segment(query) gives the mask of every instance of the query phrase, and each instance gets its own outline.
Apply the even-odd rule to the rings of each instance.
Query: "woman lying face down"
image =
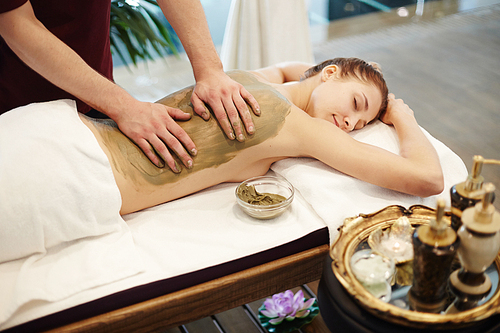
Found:
[[[230,73],[231,77],[242,84],[257,100],[261,109],[261,116],[254,116],[255,134],[249,135],[243,143],[227,139],[215,119],[207,121],[195,115],[188,121],[179,123],[194,141],[198,149],[193,165],[180,158],[162,168],[154,166],[137,146],[121,133],[112,122],[96,120],[80,116],[83,122],[94,134],[110,162],[114,176],[122,197],[121,213],[126,214],[185,196],[219,183],[241,181],[251,177],[265,174],[274,162],[289,157],[313,157],[344,173],[379,186],[418,196],[428,196],[440,193],[444,186],[442,171],[436,152],[419,127],[410,108],[387,91],[384,79],[376,66],[357,59],[336,58],[310,68],[306,64],[292,63],[282,64],[251,72],[237,71]],[[361,128],[379,117],[387,124],[395,127],[400,145],[400,154],[396,155],[374,146],[358,142],[346,133]],[[166,97],[158,102],[192,113],[190,101],[191,87],[179,91]]]

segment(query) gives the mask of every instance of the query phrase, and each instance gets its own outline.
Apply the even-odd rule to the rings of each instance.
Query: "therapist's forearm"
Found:
[[[204,12],[204,10],[199,0],[159,0],[157,1],[169,23],[171,24],[182,43],[191,63],[195,77],[197,80],[203,76],[209,74],[212,70],[222,71],[223,67],[211,37],[209,29]]]
[[[2,20],[0,27],[0,32],[6,43],[20,59],[35,71],[55,85],[80,99],[89,105],[107,114],[112,118],[117,114],[121,104],[132,102],[133,98],[124,90],[95,71],[75,52],[51,33],[38,21],[28,14],[21,12],[17,17],[15,16],[8,20]],[[21,10],[26,11],[26,7]]]

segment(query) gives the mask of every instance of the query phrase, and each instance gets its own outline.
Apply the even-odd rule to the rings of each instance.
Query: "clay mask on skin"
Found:
[[[194,158],[194,165],[192,169],[183,168],[181,172],[177,174],[171,171],[167,166],[160,168],[154,165],[132,141],[122,134],[113,122],[93,121],[101,134],[104,143],[112,155],[114,166],[125,178],[131,179],[138,184],[143,182],[158,185],[177,181],[181,177],[185,177],[196,171],[208,168],[216,167],[231,160],[239,151],[258,144],[276,135],[284,124],[286,116],[290,113],[291,105],[281,94],[271,87],[259,81],[251,74],[241,71],[237,71],[229,73],[232,78],[243,85],[258,101],[262,111],[259,117],[252,114],[256,130],[256,134],[251,135],[247,133],[245,142],[227,139],[213,114],[208,122],[204,120],[193,112],[190,100],[193,87],[186,88],[162,99],[159,103],[180,109],[193,115],[190,120],[178,123],[188,134],[197,146],[198,154]],[[177,164],[182,165],[179,159]]]

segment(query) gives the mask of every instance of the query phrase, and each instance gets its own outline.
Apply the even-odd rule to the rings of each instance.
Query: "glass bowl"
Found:
[[[294,188],[287,180],[282,177],[272,176],[260,176],[258,177],[254,177],[244,181],[236,188],[235,192],[236,200],[238,204],[244,212],[253,217],[259,219],[269,219],[274,218],[282,214],[290,205],[294,197]],[[251,203],[240,196],[242,191],[252,190],[254,188],[257,194],[266,195],[271,195],[261,200],[253,200],[256,202],[267,202],[267,204],[263,204]],[[281,196],[281,202],[275,203],[271,203],[271,198],[276,195]]]
[[[393,260],[384,256],[375,253],[370,249],[366,249],[355,252],[352,256],[350,262],[351,269],[357,279],[366,289],[372,295],[386,303],[390,301],[392,292],[391,289],[391,281],[395,271],[395,265]]]
[[[396,265],[405,263],[413,260],[413,243],[412,241],[414,229],[406,215],[397,219],[395,223],[391,227],[387,228],[380,227],[370,234],[368,238],[368,244],[374,252],[381,254],[394,260]]]
[[[392,259],[378,254],[369,249],[364,249],[354,253],[350,261],[351,269],[358,280],[363,284],[367,284],[385,282],[390,282],[395,271],[395,265]]]

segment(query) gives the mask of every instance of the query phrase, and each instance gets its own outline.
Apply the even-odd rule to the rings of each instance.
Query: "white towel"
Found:
[[[0,264],[2,279],[0,294],[5,301],[0,308],[0,324],[20,307],[31,301],[55,301],[69,296],[77,292],[135,274],[141,270],[132,237],[127,225],[119,214],[121,199],[109,162],[92,133],[81,121],[77,114],[75,101],[63,100],[53,102],[33,104],[12,110],[0,116]],[[3,279],[7,275],[11,279]]]
[[[434,208],[436,204],[436,197],[444,197],[449,207],[450,203],[449,189],[452,185],[465,181],[467,174],[467,170],[462,160],[451,150],[424,130],[424,132],[437,151],[443,170],[445,182],[445,189],[440,195],[423,198],[405,194],[370,184],[337,171],[319,161],[308,158],[290,158],[272,164],[272,170],[288,179],[292,184],[304,197],[329,227],[331,242],[335,241],[338,234],[338,228],[342,225],[345,218],[355,216],[361,213],[372,213],[390,205],[400,205],[407,208],[412,205],[421,204]],[[394,128],[386,125],[378,120],[362,129],[351,133],[352,137],[359,141],[371,144],[380,147],[397,154],[399,153],[399,142]]]

